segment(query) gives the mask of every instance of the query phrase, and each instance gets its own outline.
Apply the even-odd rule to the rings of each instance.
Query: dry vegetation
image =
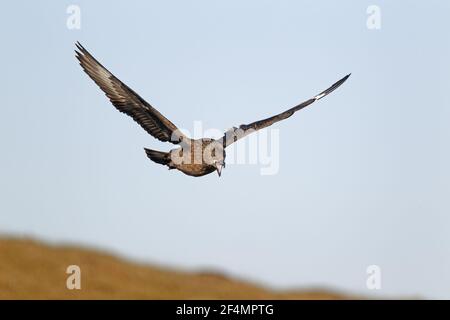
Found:
[[[0,239],[0,299],[7,299],[342,299],[347,297],[336,293],[321,291],[312,291],[278,292],[263,288],[256,285],[212,273],[192,273],[184,272],[126,261],[97,251],[66,246],[51,246],[30,240],[18,239]],[[80,265],[82,272],[82,290],[67,290],[66,285],[67,275],[65,271],[68,265]]]

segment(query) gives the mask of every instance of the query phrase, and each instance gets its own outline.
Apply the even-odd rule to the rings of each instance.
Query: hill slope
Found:
[[[0,299],[342,299],[347,297],[335,293],[318,291],[312,292],[276,292],[255,285],[216,274],[208,273],[189,273],[125,261],[110,255],[91,250],[65,246],[51,246],[30,240],[12,239],[0,239]],[[66,285],[66,268],[70,265],[78,265],[81,269],[81,290],[67,290]]]

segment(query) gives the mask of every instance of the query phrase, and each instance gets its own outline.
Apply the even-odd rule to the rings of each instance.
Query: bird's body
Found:
[[[223,137],[216,139],[205,138],[201,139],[191,139],[184,135],[177,127],[131,89],[117,78],[98,62],[81,44],[77,43],[76,56],[84,70],[105,93],[115,107],[120,111],[130,116],[145,130],[151,135],[161,141],[175,143],[178,147],[167,152],[162,152],[144,148],[147,155],[152,161],[166,166],[170,169],[176,169],[188,175],[198,177],[217,171],[220,177],[221,171],[225,166],[226,147],[251,133],[271,125],[287,118],[298,111],[329,94],[346,81],[350,74],[346,76],[321,93],[302,103],[277,115],[245,125],[234,127],[226,132]]]
[[[224,162],[225,158],[225,151],[219,141],[212,139],[205,138],[203,139],[195,139],[188,140],[183,146],[171,150],[167,153],[144,148],[148,157],[155,162],[168,166],[169,169],[176,169],[188,175],[198,177],[211,173],[217,170],[216,162]]]

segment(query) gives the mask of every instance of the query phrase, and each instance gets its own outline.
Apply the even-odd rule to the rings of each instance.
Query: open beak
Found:
[[[217,164],[216,167],[217,172],[219,177],[221,176],[221,174],[223,166],[221,164]]]

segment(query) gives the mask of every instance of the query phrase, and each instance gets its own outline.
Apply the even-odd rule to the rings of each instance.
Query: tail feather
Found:
[[[145,148],[144,149],[148,157],[149,158],[153,161],[160,164],[165,165],[169,165],[170,161],[169,153],[157,151]]]

